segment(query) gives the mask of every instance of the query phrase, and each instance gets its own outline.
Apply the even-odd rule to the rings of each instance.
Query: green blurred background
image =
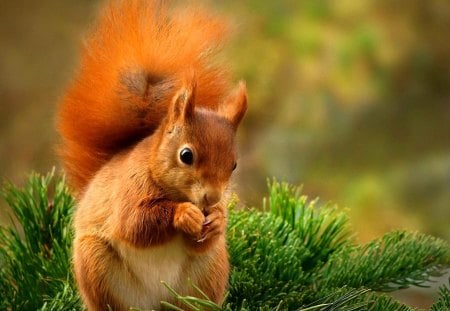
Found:
[[[305,194],[349,208],[352,226],[358,233],[357,239],[364,242],[394,228],[419,230],[450,241],[450,0],[334,0],[287,0],[279,1],[245,0],[241,1],[210,1],[221,13],[229,15],[238,27],[237,35],[227,53],[234,69],[236,79],[243,77],[248,83],[250,107],[240,133],[240,153],[239,168],[235,181],[241,200],[248,205],[259,205],[266,188],[266,178],[272,176],[298,184],[303,184]],[[58,99],[76,67],[79,47],[83,34],[93,20],[99,7],[98,1],[79,0],[7,1],[0,1],[0,177],[20,183],[31,170],[46,172],[57,163],[53,149],[57,140],[54,128],[54,113]],[[427,292],[409,291],[409,297],[400,296],[418,306],[428,306]],[[7,220],[4,210],[0,220]]]

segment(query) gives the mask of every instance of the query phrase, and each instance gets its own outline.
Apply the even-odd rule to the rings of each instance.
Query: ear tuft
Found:
[[[170,112],[170,116],[172,123],[179,122],[184,122],[188,119],[192,117],[194,113],[195,103],[196,82],[194,78],[188,83],[184,83],[184,86],[178,91],[174,97],[172,107]]]
[[[234,91],[227,98],[222,104],[219,109],[219,114],[231,122],[234,127],[236,130],[244,116],[247,109],[247,92],[246,85],[245,81],[240,81],[240,82]]]

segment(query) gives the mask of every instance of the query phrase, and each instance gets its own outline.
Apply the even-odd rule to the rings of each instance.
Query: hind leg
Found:
[[[107,280],[107,274],[117,262],[117,258],[115,258],[115,253],[111,246],[106,242],[95,236],[83,236],[75,238],[74,247],[74,265],[75,275],[79,290],[87,309],[91,311],[103,311],[108,309],[108,304],[114,310],[126,310],[119,302],[114,299],[109,290]]]

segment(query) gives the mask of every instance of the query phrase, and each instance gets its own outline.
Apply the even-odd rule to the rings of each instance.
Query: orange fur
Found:
[[[229,82],[227,70],[222,66],[215,66],[211,61],[211,52],[222,45],[227,35],[227,25],[223,20],[198,7],[189,7],[182,9],[171,9],[161,4],[165,1],[145,0],[112,1],[103,11],[95,28],[87,38],[82,53],[81,65],[72,84],[68,89],[61,103],[58,116],[58,128],[62,138],[62,146],[58,149],[70,183],[76,192],[82,191],[98,169],[120,150],[135,143],[155,130],[165,115],[174,92],[180,87],[188,72],[194,70],[198,88],[196,105],[215,109],[229,90]]]
[[[62,140],[59,152],[72,186],[77,193],[77,209],[75,214],[74,267],[76,280],[83,300],[89,310],[106,310],[108,305],[114,310],[126,310],[130,307],[145,309],[159,309],[161,300],[178,303],[159,282],[164,280],[182,295],[198,295],[188,283],[188,278],[214,301],[220,303],[224,297],[229,271],[228,257],[225,236],[227,213],[227,187],[236,162],[234,141],[237,128],[247,109],[246,85],[242,82],[234,92],[230,92],[228,74],[224,68],[213,66],[209,58],[211,49],[221,44],[226,31],[225,22],[196,7],[190,7],[180,10],[167,8],[162,1],[148,0],[116,0],[106,7],[95,30],[88,38],[84,50],[80,69],[75,80],[63,99],[58,116],[58,127]],[[192,159],[183,160],[182,151],[188,149]]]

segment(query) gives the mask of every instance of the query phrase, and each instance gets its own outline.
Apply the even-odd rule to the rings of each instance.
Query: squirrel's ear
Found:
[[[222,104],[219,109],[219,114],[229,120],[232,124],[236,130],[244,115],[247,109],[247,91],[245,82],[241,81],[234,91],[231,94]]]
[[[170,116],[172,123],[179,121],[183,122],[191,117],[194,113],[195,96],[196,88],[196,83],[193,79],[190,84],[187,84],[178,91],[174,97],[171,109]]]

